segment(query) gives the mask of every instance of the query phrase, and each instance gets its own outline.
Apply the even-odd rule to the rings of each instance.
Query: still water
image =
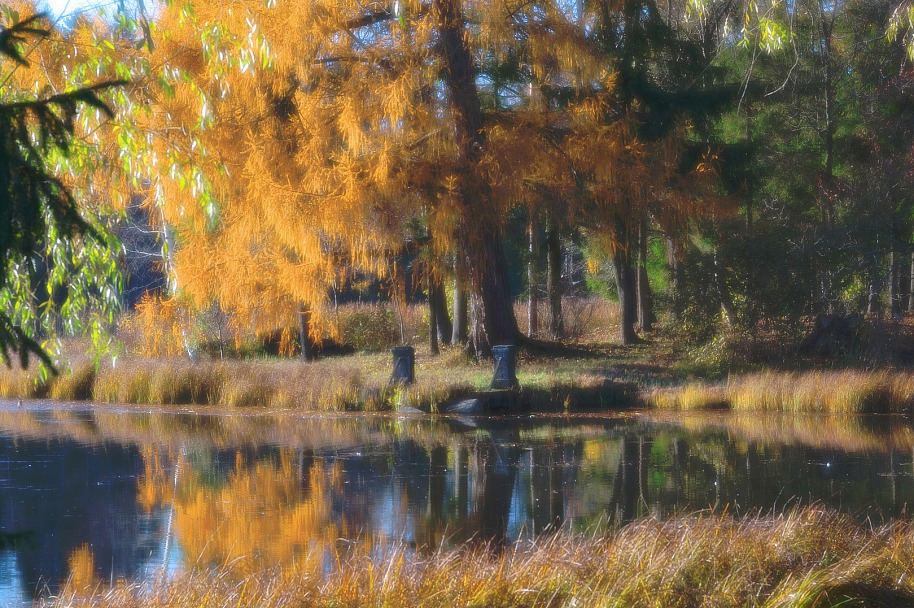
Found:
[[[905,516],[908,504],[914,505],[914,425],[904,418],[731,415],[660,417],[643,414],[469,420],[379,416],[204,415],[31,406],[21,409],[0,403],[0,606],[27,604],[38,592],[54,593],[65,580],[82,585],[142,579],[189,569],[230,565],[242,572],[312,560],[332,560],[332,555],[399,542],[422,552],[466,542],[504,544],[563,525],[576,530],[620,524],[642,516],[666,516],[710,509],[738,514],[777,511],[814,501],[879,523]]]

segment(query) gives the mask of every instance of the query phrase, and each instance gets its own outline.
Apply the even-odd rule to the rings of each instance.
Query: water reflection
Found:
[[[737,513],[774,510],[810,500],[879,521],[903,516],[914,497],[914,434],[910,423],[900,418],[698,417],[673,418],[625,417],[536,418],[475,422],[386,417],[200,416],[185,414],[115,413],[49,409],[0,412],[0,604],[21,602],[45,584],[52,592],[65,579],[82,588],[190,568],[232,568],[240,574],[271,566],[327,572],[340,554],[370,553],[390,542],[406,543],[421,552],[466,542],[484,542],[496,547],[565,525],[578,529],[715,507]]]

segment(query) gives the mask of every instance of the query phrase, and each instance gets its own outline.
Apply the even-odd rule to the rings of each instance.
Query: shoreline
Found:
[[[160,407],[170,411],[183,407],[212,413],[254,411],[285,412],[400,412],[475,415],[497,414],[616,412],[639,410],[674,411],[745,411],[831,413],[914,413],[914,371],[903,369],[863,370],[859,369],[787,371],[768,369],[732,375],[724,382],[676,376],[675,364],[647,364],[611,356],[567,358],[526,358],[518,364],[519,389],[490,390],[491,364],[471,364],[453,351],[439,357],[417,356],[416,382],[410,385],[389,384],[390,362],[387,352],[331,357],[311,363],[277,359],[191,361],[179,358],[129,359],[115,367],[74,359],[64,371],[44,384],[34,381],[29,370],[0,369],[0,397],[10,399],[35,399],[58,403],[107,404],[114,406]]]

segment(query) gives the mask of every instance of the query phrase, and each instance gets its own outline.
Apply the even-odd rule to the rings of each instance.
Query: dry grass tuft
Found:
[[[899,371],[871,371],[845,370],[841,371],[814,371],[801,373],[783,372],[765,372],[732,378],[726,386],[711,386],[699,383],[678,388],[653,391],[647,398],[648,404],[659,409],[688,410],[717,409],[730,409],[742,411],[820,412],[825,413],[908,413],[914,411],[914,373]]]
[[[440,550],[426,557],[405,545],[375,546],[368,543],[339,549],[336,555],[307,555],[294,569],[236,573],[229,564],[216,572],[190,572],[173,579],[118,585],[86,594],[75,588],[42,602],[43,606],[158,607],[257,606],[262,608],[298,605],[321,607],[402,606],[555,607],[606,606],[687,608],[703,606],[736,607],[914,606],[914,527],[907,523],[873,530],[861,527],[848,518],[812,507],[773,517],[734,519],[726,516],[684,517],[667,521],[643,520],[617,531],[587,536],[562,533],[519,544],[502,552],[479,546]]]

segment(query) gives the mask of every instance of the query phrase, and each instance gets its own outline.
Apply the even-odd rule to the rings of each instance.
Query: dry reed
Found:
[[[824,413],[908,413],[914,410],[914,373],[903,371],[874,371],[845,370],[841,371],[781,372],[765,372],[733,378],[725,385],[688,384],[682,387],[654,391],[645,398],[650,405],[659,409],[688,410],[717,409],[731,409],[739,411],[817,412]]]
[[[50,607],[174,607],[245,606],[386,607],[390,606],[559,607],[605,606],[690,608],[702,606],[739,607],[914,606],[914,525],[903,523],[877,529],[862,527],[847,517],[812,507],[776,516],[736,519],[722,515],[677,518],[667,521],[643,520],[618,530],[585,536],[561,533],[517,545],[501,552],[478,546],[439,550],[426,557],[405,544],[344,547],[334,555],[307,555],[293,568],[236,573],[229,563],[217,571],[189,572],[168,580],[115,584],[113,588],[73,588],[40,603]]]

